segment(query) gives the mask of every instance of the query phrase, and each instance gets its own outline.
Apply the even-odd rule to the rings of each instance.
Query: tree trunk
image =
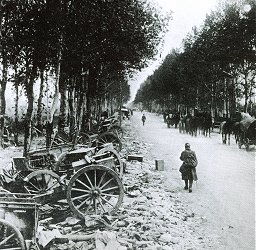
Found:
[[[15,81],[14,85],[15,89],[15,112],[14,116],[15,114],[14,131],[14,141],[17,146],[19,144],[18,139],[19,126],[18,123],[18,114],[19,98],[19,91],[18,78],[17,71],[17,67],[15,64]]]
[[[65,79],[64,79],[61,74],[60,79],[60,111],[58,123],[58,130],[63,130],[65,126],[67,120],[66,116],[67,100],[67,94],[66,96],[67,89],[67,85]]]
[[[72,139],[72,135],[74,130],[75,130],[76,125],[75,108],[76,108],[74,104],[75,104],[75,91],[76,90],[73,89],[69,90],[69,96],[68,100],[69,106],[69,135],[70,139]]]
[[[29,80],[26,85],[26,92],[28,101],[27,114],[26,112],[25,122],[25,126],[24,145],[24,149],[23,156],[26,157],[30,149],[31,141],[32,120],[33,112],[34,95],[33,90],[34,92],[33,84],[34,86],[34,81],[36,77],[36,66],[33,65],[32,71],[30,76]]]
[[[7,80],[7,63],[6,56],[3,45],[2,46],[2,66],[3,64],[2,73],[2,79],[0,87],[0,131],[1,145],[3,145],[3,135],[5,123],[5,119],[6,105],[5,95]]]
[[[41,130],[43,129],[42,122],[42,101],[43,97],[44,83],[44,72],[41,68],[40,73],[40,87],[38,100],[37,109],[37,127],[40,131]]]
[[[5,98],[4,91],[5,93],[4,86],[4,68],[3,66],[2,77],[1,83],[0,86],[0,146],[4,145],[3,144],[3,140],[4,124],[4,118],[5,110],[3,109],[3,105],[5,102]],[[0,49],[2,58],[4,56],[2,42],[3,41],[2,36],[2,22],[3,14],[1,10],[0,13]],[[2,0],[0,0],[0,4],[2,7]]]
[[[244,80],[244,96],[245,100],[244,111],[246,113],[248,112],[248,108],[249,92],[248,79],[248,75],[249,74],[245,73]]]
[[[81,91],[80,89],[78,104],[77,106],[77,110],[76,127],[72,130],[74,130],[73,135],[72,141],[74,145],[76,145],[78,136],[80,132],[81,128],[83,114],[84,106],[85,101],[83,87]]]
[[[54,95],[52,107],[51,106],[49,119],[47,122],[47,126],[49,129],[47,129],[46,134],[46,143],[47,141],[46,147],[50,147],[51,143],[51,138],[53,131],[54,123],[53,125],[54,120],[54,116],[59,106],[59,90],[60,72],[61,67],[62,51],[62,41],[63,39],[61,34],[60,40],[58,58],[58,62],[56,72],[55,90]],[[53,129],[50,129],[51,127]]]

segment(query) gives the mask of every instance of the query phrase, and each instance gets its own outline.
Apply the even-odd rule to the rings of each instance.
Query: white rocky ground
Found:
[[[220,134],[216,133],[212,133],[211,138],[200,135],[196,137],[192,137],[186,134],[179,134],[178,130],[173,128],[168,129],[161,116],[146,112],[147,120],[143,128],[140,118],[142,114],[137,112],[132,119],[133,128],[144,142],[150,143],[152,149],[150,153],[152,159],[165,159],[165,170],[163,174],[165,178],[165,187],[170,191],[180,200],[184,209],[190,214],[194,214],[192,225],[192,229],[198,237],[193,237],[193,244],[190,246],[195,249],[245,249],[243,250],[255,249],[255,145],[250,146],[250,150],[248,153],[244,148],[238,149],[233,137],[230,145],[223,145]],[[178,169],[181,163],[179,159],[180,153],[184,148],[185,142],[190,142],[197,155],[199,162],[197,169],[199,179],[193,189],[193,193],[189,194],[183,190],[183,186]],[[188,249],[182,247],[182,243],[173,245],[173,249]],[[182,242],[186,244],[186,239]],[[200,220],[200,226],[197,225]]]

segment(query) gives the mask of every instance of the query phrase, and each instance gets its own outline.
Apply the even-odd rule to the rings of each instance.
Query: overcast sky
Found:
[[[143,70],[137,74],[131,79],[129,79],[129,83],[131,87],[131,96],[133,100],[140,85],[142,83],[146,80],[147,76],[151,75],[156,68],[161,64],[161,60],[163,60],[168,53],[174,48],[178,48],[181,46],[182,40],[192,29],[193,25],[198,27],[203,24],[205,18],[207,13],[209,13],[216,8],[219,0],[152,0],[157,2],[160,7],[163,8],[163,11],[172,11],[172,19],[170,22],[170,26],[169,31],[166,35],[164,41],[165,41],[163,49],[161,59],[158,55],[158,59],[154,62],[147,68]]]

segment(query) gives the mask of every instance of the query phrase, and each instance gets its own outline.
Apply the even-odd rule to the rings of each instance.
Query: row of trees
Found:
[[[59,110],[58,126],[61,130],[67,122],[67,116],[71,118],[68,125],[80,128],[83,119],[91,116],[93,112],[100,112],[103,103],[112,103],[112,107],[120,106],[122,102],[129,99],[129,88],[126,77],[135,70],[139,70],[146,66],[148,60],[153,58],[158,51],[162,36],[166,31],[169,16],[163,15],[154,5],[150,5],[144,0],[46,0],[0,0],[0,44],[1,74],[0,99],[1,131],[3,131],[6,109],[5,94],[7,82],[11,80],[16,92],[15,121],[18,125],[19,100],[18,90],[20,86],[25,90],[27,101],[27,108],[25,118],[26,130],[25,128],[24,156],[27,152],[31,133],[31,126],[35,111],[37,111],[36,122],[38,126],[42,126],[42,112],[44,105],[44,97],[49,90],[45,89],[47,76],[51,75],[54,80],[54,87],[52,104],[48,111],[48,123],[52,123],[57,110]],[[35,101],[35,83],[40,79],[39,97]]]
[[[227,1],[221,4],[217,10],[206,16],[204,23],[200,29],[193,27],[193,32],[184,39],[182,51],[174,50],[166,57],[162,64],[141,86],[135,98],[135,103],[142,103],[146,109],[152,109],[152,104],[156,104],[163,109],[181,109],[188,110],[192,108],[211,110],[213,115],[217,115],[219,110],[223,110],[225,115],[230,116],[239,108],[239,103],[244,102],[242,111],[256,113],[252,97],[255,98],[256,76],[256,3],[252,0],[245,0],[239,3]]]

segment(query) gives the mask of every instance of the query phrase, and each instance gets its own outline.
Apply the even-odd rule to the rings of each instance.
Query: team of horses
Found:
[[[248,150],[249,145],[256,145],[256,119],[252,117],[249,114],[241,112],[243,113],[237,113],[235,117],[231,118],[226,118],[220,125],[220,132],[222,136],[222,142],[225,144],[230,144],[230,139],[231,135],[234,135],[235,141],[239,145],[239,149],[244,144]],[[211,114],[208,112],[197,112],[193,115],[190,114],[181,116],[180,112],[174,112],[168,115],[164,115],[164,119],[167,124],[167,127],[174,126],[179,128],[179,133],[186,133],[196,137],[199,133],[205,136],[211,136],[211,132],[213,128],[214,123]]]
[[[212,128],[212,119],[211,115],[207,112],[198,112],[194,115],[189,114],[181,116],[179,112],[175,112],[177,113],[169,114],[166,119],[167,125],[168,127],[173,126],[175,126],[175,128],[179,127],[179,132],[181,133],[185,133],[189,134],[193,136],[197,136],[198,134],[202,134],[210,137],[211,132]]]

